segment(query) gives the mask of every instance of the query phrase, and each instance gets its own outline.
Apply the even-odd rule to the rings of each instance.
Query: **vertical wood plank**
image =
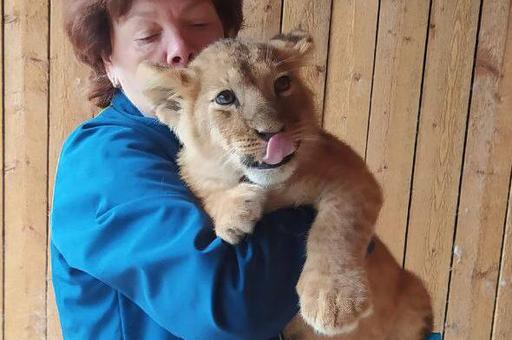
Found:
[[[468,108],[473,59],[473,53],[475,46],[480,0],[434,0],[432,5],[428,41],[428,47],[416,154],[409,227],[405,262],[406,268],[415,271],[425,280],[432,295],[436,330],[441,330],[444,318],[453,235],[463,150],[464,137]]]
[[[495,310],[492,334],[492,339],[495,340],[505,339],[512,334],[512,184],[510,182],[508,202],[508,210],[506,218],[501,257],[501,268],[498,279]],[[502,88],[497,110],[503,115],[509,115],[512,111],[512,3],[509,2],[508,19],[508,28],[506,40],[504,67],[501,84]],[[508,128],[510,129],[512,125],[509,120]],[[510,158],[510,147],[507,152]],[[512,177],[512,169],[510,169],[510,174]]]
[[[316,96],[315,101],[315,105],[317,112],[318,122],[322,123],[322,117],[327,61],[329,31],[331,15],[331,4],[332,0],[284,0],[282,31],[287,32],[297,28],[301,28],[309,32],[314,39],[315,49],[312,55],[310,66],[305,68],[304,72],[306,80],[309,84]]]
[[[402,264],[404,251],[414,151],[424,57],[430,2],[423,0],[405,0],[397,1],[383,0],[381,4],[375,71],[368,140],[367,163],[376,176],[383,188],[385,199],[377,225],[377,232],[388,246],[397,260]]]
[[[492,334],[492,340],[498,340],[507,339],[512,333],[512,182],[509,189],[509,200],[507,218],[505,228],[505,233],[502,251],[501,271],[499,276],[497,297]],[[512,67],[508,67],[507,71],[509,82],[507,97],[505,106],[510,110],[512,109],[512,93],[510,76],[512,76]],[[508,51],[512,51],[512,41],[510,38],[512,35],[509,35]],[[508,56],[512,56],[509,52]]]
[[[48,1],[5,0],[5,46],[9,47],[4,49],[5,65],[5,240],[5,337],[9,339],[46,339],[46,252],[47,230],[46,226],[47,204],[47,154],[48,60]]]
[[[4,85],[3,81],[4,77],[4,46],[3,42],[4,20],[4,1],[1,0],[0,5],[1,6],[0,11],[1,15],[0,22],[0,75],[0,109],[2,118],[0,122],[0,155],[2,155],[1,168],[2,179],[0,182],[0,191],[1,195],[0,200],[0,213],[2,233],[0,244],[2,250],[4,247],[4,237],[3,237],[5,228],[4,221],[5,212],[4,211],[4,182],[5,174],[4,172],[5,168],[3,160],[4,150],[4,123],[3,123],[5,115],[4,108]],[[3,284],[4,272],[4,265],[3,250],[0,254],[0,272],[2,276],[0,281],[0,311],[2,316],[4,316],[3,302],[4,300],[4,288]],[[3,340],[3,336],[4,318],[2,317],[0,321],[0,340]]]
[[[282,7],[282,0],[245,0],[243,4],[244,22],[244,27],[240,34],[242,38],[253,41],[264,41],[271,38],[280,32]]]
[[[53,188],[56,169],[61,148],[65,139],[77,125],[93,116],[99,110],[87,101],[88,69],[77,62],[63,28],[63,3],[68,0],[52,0],[50,40],[50,104],[49,153],[48,200],[50,204],[49,210],[53,201]],[[49,266],[48,275],[47,320],[48,339],[61,339],[62,337],[51,277],[51,266]]]
[[[375,40],[377,29],[377,23],[379,0],[364,1],[350,0],[348,1],[333,1],[329,49],[323,124],[324,128],[349,144],[361,155],[365,154],[374,59]]]
[[[512,117],[509,105],[508,110],[499,106],[506,91],[512,88],[504,83],[504,68],[512,59],[506,60],[505,55],[507,28],[512,29],[509,20],[510,0],[497,0],[483,3],[469,121],[455,243],[455,257],[453,263],[445,335],[445,339],[488,339],[491,332],[504,222],[507,208],[508,187],[512,157],[511,145],[512,135]]]

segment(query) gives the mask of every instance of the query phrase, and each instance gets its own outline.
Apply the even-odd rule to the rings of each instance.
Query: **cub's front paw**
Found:
[[[233,245],[240,243],[244,239],[246,235],[253,232],[254,225],[248,224],[226,225],[220,225],[216,226],[215,231],[216,235],[225,241]]]
[[[317,271],[308,271],[302,273],[297,286],[297,290],[299,295],[301,314],[305,321],[319,333],[330,336],[346,334],[355,330],[358,326],[359,320],[372,315],[372,306],[370,300],[369,287],[364,273],[356,271],[345,273],[335,276],[331,274],[324,274]]]
[[[262,215],[266,197],[265,191],[262,187],[252,184],[242,183],[228,192],[226,198],[223,202],[223,206],[215,218],[215,231],[218,236],[230,244],[237,244],[248,234],[252,233],[255,225]]]

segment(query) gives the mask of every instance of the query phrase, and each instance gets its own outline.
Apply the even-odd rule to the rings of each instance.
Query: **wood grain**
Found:
[[[243,4],[243,11],[245,15],[244,26],[243,30],[238,34],[243,38],[252,41],[264,41],[271,38],[280,32],[282,7],[282,0],[245,0]]]
[[[368,1],[349,0],[351,1],[333,1],[332,20],[330,32],[330,47],[328,53],[328,62],[323,122],[324,128],[349,144],[361,155],[365,154],[374,60],[375,41],[377,29],[378,6],[379,0]]]
[[[0,153],[3,159],[4,151],[4,119],[5,115],[4,108],[4,88],[3,84],[4,66],[4,46],[2,42],[0,49],[0,109],[2,118],[0,122]],[[0,191],[2,194],[0,198],[0,213],[2,233],[2,237],[0,243],[0,247],[4,249],[4,239],[3,234],[5,230],[4,218],[5,214],[4,207],[4,180],[5,176],[4,172],[5,168],[4,163],[2,158],[1,167],[2,179],[0,182]],[[4,255],[2,251],[0,255],[0,270],[2,274],[2,279],[0,283],[0,290],[3,294],[0,294],[0,311],[2,316],[4,315],[4,311],[3,307],[4,303],[4,287],[3,283],[4,273]],[[0,41],[3,42],[3,36],[4,18],[3,11],[4,5],[3,0],[1,0],[2,15],[0,19],[1,24],[0,35]],[[4,325],[3,316],[0,321],[0,328],[3,329]],[[0,340],[3,340],[3,332],[0,332]]]
[[[48,1],[6,0],[4,4],[5,23],[5,46],[4,53],[5,71],[5,198],[5,308],[4,315],[5,339],[46,339],[46,292],[47,206],[47,161],[48,151],[47,144],[48,128],[47,123],[48,109]]]
[[[497,290],[497,296],[494,317],[492,336],[492,340],[499,340],[508,338],[512,333],[512,182],[510,182],[508,201],[508,212],[506,217],[500,264],[501,268],[498,279]],[[512,125],[510,118],[512,110],[512,3],[508,2],[508,28],[506,40],[505,55],[503,63],[503,71],[501,83],[501,101],[498,102],[497,109],[500,115],[508,117],[508,125],[504,127],[509,129],[509,134]],[[510,158],[512,152],[509,147],[505,156]],[[512,181],[512,167],[511,165],[510,174]],[[510,137],[508,145],[510,146]],[[491,40],[491,36],[487,39]]]
[[[426,36],[429,12],[429,1],[419,0],[403,0],[399,1],[381,1],[379,32],[376,55],[376,60],[367,150],[367,163],[376,176],[383,189],[385,199],[377,225],[377,232],[388,246],[397,260],[402,263],[403,259],[414,154],[417,121],[420,98]]]
[[[425,281],[432,295],[435,318],[435,330],[442,330],[445,311],[451,253],[459,187],[467,115],[471,82],[480,0],[463,1],[443,0],[434,0],[432,4],[425,71],[415,163],[405,264],[406,268],[416,271]]]
[[[474,79],[459,209],[457,229],[454,248],[456,250],[453,265],[445,335],[445,339],[483,339],[489,337],[493,316],[504,222],[507,205],[508,188],[512,158],[511,144],[512,136],[512,124],[511,105],[507,109],[501,105],[504,96],[511,88],[504,77],[504,68],[512,59],[506,60],[505,53],[508,26],[510,4],[509,0],[499,0],[483,3]]]
[[[492,336],[491,340],[498,340],[507,339],[512,333],[512,246],[512,183],[511,183],[509,198],[508,210],[504,233],[505,233],[502,251],[501,270],[499,275],[497,297],[493,326]],[[512,92],[508,92],[507,107],[512,109],[512,98],[510,95]],[[508,74],[512,76],[512,70],[509,66]],[[508,45],[510,50],[511,45]]]

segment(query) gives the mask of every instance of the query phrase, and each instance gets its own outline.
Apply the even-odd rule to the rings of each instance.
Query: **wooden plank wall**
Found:
[[[444,339],[510,339],[512,333],[512,2],[506,0],[245,0],[246,26],[241,35],[248,39],[267,39],[278,32],[300,27],[311,31],[317,47],[305,74],[316,95],[317,117],[326,129],[349,143],[364,157],[384,188],[386,201],[377,229],[398,260],[425,280],[433,298],[435,313],[435,329],[444,333]],[[2,312],[0,339],[61,339],[57,312],[54,302],[48,253],[48,212],[51,207],[53,180],[61,144],[74,127],[97,112],[84,98],[88,71],[75,61],[62,27],[62,4],[67,0],[2,0],[0,107],[2,111],[0,150],[2,154],[1,211],[3,232],[0,268],[2,272],[0,305]]]

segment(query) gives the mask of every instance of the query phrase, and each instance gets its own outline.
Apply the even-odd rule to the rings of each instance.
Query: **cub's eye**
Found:
[[[291,80],[289,76],[285,75],[283,75],[275,80],[274,85],[274,87],[275,93],[279,95],[280,94],[290,89],[291,85]]]
[[[236,97],[233,91],[229,90],[224,90],[217,95],[215,99],[215,102],[220,105],[229,105],[233,104],[236,100]]]

